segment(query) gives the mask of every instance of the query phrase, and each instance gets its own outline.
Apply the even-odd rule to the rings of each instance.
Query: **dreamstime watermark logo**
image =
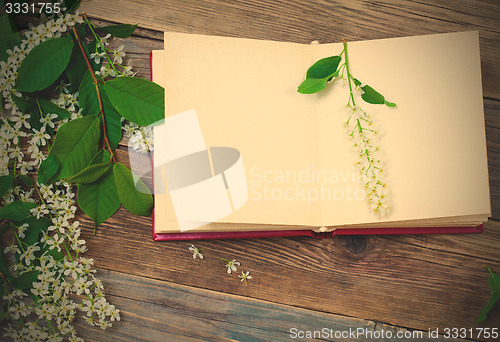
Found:
[[[241,155],[237,149],[230,147],[207,147],[205,143],[200,125],[195,110],[190,110],[181,113],[169,116],[165,119],[165,123],[154,127],[155,141],[154,166],[154,194],[159,195],[168,194],[174,210],[181,231],[187,231],[217,221],[242,207],[246,202],[248,198],[247,182]],[[131,168],[139,178],[144,177],[144,158],[134,153],[129,153]],[[136,178],[136,187],[140,191],[140,183]]]
[[[365,191],[357,186],[363,179],[356,170],[346,171],[322,170],[318,170],[313,166],[307,166],[299,170],[270,170],[255,166],[249,169],[249,200],[254,201],[304,201],[308,204],[318,201],[363,201],[366,197]]]

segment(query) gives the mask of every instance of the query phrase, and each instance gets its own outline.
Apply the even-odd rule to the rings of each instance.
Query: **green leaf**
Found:
[[[39,102],[43,112],[46,114],[57,114],[59,119],[64,119],[70,117],[70,112],[65,109],[60,107],[54,103],[43,98],[39,98]]]
[[[120,200],[117,193],[114,174],[110,172],[98,181],[90,184],[78,184],[77,197],[80,208],[94,221],[96,227],[102,224],[118,210],[120,206]],[[98,166],[103,164],[94,164]]]
[[[361,95],[362,99],[366,102],[372,104],[384,104],[385,102],[384,96],[383,96],[368,85],[366,85],[360,88],[364,91]]]
[[[353,79],[352,77],[354,83],[357,88],[359,86],[363,83],[357,79],[353,77]]]
[[[45,184],[56,174],[59,169],[60,164],[59,163],[58,159],[53,155],[49,155],[41,164],[39,168],[37,176],[38,178],[38,183],[41,184]]]
[[[101,164],[95,164],[91,165],[79,172],[75,175],[67,179],[68,182],[72,182],[82,184],[86,184],[95,182],[101,178],[105,174],[109,171],[112,165],[110,164],[105,163]]]
[[[93,116],[86,116],[68,122],[62,125],[58,130],[49,155],[54,156],[58,159],[60,166],[58,171],[53,179],[54,181],[64,178],[71,177],[86,167],[92,159],[98,149],[98,145],[100,133],[99,119]]]
[[[100,150],[95,154],[90,163],[90,165],[97,164],[107,164],[110,162],[111,158],[111,154],[106,150],[102,149],[103,150]]]
[[[25,219],[30,212],[31,209],[36,207],[38,204],[31,202],[23,202],[19,200],[11,203],[1,208],[0,209],[0,218],[9,220],[14,221],[21,221]]]
[[[38,106],[35,100],[35,105],[31,108],[30,113],[29,124],[30,122],[31,129],[33,132],[33,129],[40,130],[42,126],[42,124],[40,120],[41,118],[40,108]],[[49,126],[48,126],[46,127],[51,127]]]
[[[30,271],[24,273],[20,275],[11,282],[12,286],[17,289],[22,290],[30,289],[32,287],[32,283],[36,281],[38,277],[38,271]]]
[[[13,94],[12,93],[11,98],[18,108],[18,109],[24,113],[28,113],[29,112],[35,107],[36,107],[36,100],[33,98],[25,96],[21,97],[17,96]]]
[[[41,232],[46,231],[48,227],[52,225],[52,221],[46,217],[42,217],[38,219],[32,216],[30,216],[22,222],[28,224],[28,228],[25,233],[25,237],[20,240],[27,245],[31,245],[38,241],[38,237]]]
[[[389,107],[396,107],[396,104],[388,101],[384,101],[384,104]]]
[[[14,22],[11,16],[6,13],[0,14],[0,30],[2,39],[0,41],[0,61],[7,61],[8,57],[6,50],[12,47],[20,41],[20,37]],[[5,4],[5,0],[0,0],[0,8],[3,8]]]
[[[492,308],[500,297],[500,276],[493,273],[489,267],[485,266],[490,274],[488,281],[490,287],[492,291],[489,299],[486,305],[480,310],[479,315],[475,322],[480,322],[484,321],[487,317],[487,315]]]
[[[81,0],[63,0],[61,6],[61,8],[65,8],[67,9],[63,12],[64,14],[69,13],[74,13],[77,8],[79,7],[80,3]]]
[[[112,25],[99,28],[102,32],[111,34],[113,36],[119,38],[126,38],[130,36],[134,32],[137,27],[137,23],[136,25],[123,24],[120,24],[116,25]]]
[[[21,174],[17,175],[17,176],[23,183],[24,184],[29,187],[33,187],[34,182],[33,181],[29,176]]]
[[[321,59],[316,62],[307,70],[306,79],[311,78],[318,79],[322,79],[326,77],[330,78],[337,70],[337,68],[341,60],[341,56],[333,56]]]
[[[115,178],[115,182],[119,199],[125,208],[130,212],[136,215],[147,216],[151,215],[151,210],[153,206],[153,201],[151,193],[144,193],[147,189],[146,185],[136,176],[135,176],[132,171],[120,163],[114,165],[113,171]],[[134,181],[134,175],[137,181],[137,187]],[[138,187],[141,191],[137,191]]]
[[[66,74],[71,85],[71,92],[74,93],[79,90],[80,84],[87,70],[87,65],[80,48],[78,44],[74,44],[70,60],[66,69]]]
[[[302,82],[299,86],[297,91],[300,93],[305,94],[311,94],[316,93],[324,89],[328,80],[328,77],[327,77],[320,79],[312,78],[308,78]]]
[[[7,268],[3,254],[3,250],[0,250],[0,272],[5,275],[9,280],[10,278],[11,280],[12,276],[8,271]]]
[[[84,116],[91,115],[95,116],[99,114],[100,108],[97,94],[96,89],[91,73],[87,70],[80,84],[79,91],[79,99],[78,101],[79,107],[83,109],[82,113]]]
[[[3,197],[6,192],[11,188],[13,181],[13,177],[9,175],[5,175],[7,176],[0,176],[0,198]]]
[[[15,88],[19,91],[31,92],[44,89],[53,84],[65,69],[69,61],[73,46],[73,42],[70,36],[54,38],[41,43],[33,48],[23,61],[19,69]]]
[[[137,124],[145,126],[153,124],[164,119],[164,89],[160,86],[150,81],[143,79],[131,77],[119,77],[106,82],[104,86],[107,95],[110,101],[120,114],[128,120]]]
[[[108,140],[112,149],[116,149],[122,137],[121,120],[121,116],[115,108],[111,103],[104,89],[104,87],[100,86],[101,95],[102,103],[105,115],[106,128]]]

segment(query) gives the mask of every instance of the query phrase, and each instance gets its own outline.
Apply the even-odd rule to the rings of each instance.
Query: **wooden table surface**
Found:
[[[136,0],[82,0],[81,9],[98,24],[123,23],[140,24],[132,38],[115,40],[114,44],[123,44],[139,77],[149,78],[149,50],[163,49],[163,30],[306,43],[315,40],[326,42],[352,41],[471,30],[479,30],[492,211],[492,218],[486,223],[482,234],[405,236],[348,236],[319,240],[307,237],[242,240],[196,241],[196,246],[203,248],[204,260],[194,259],[188,249],[192,242],[154,242],[151,237],[152,218],[136,217],[121,209],[93,235],[92,223],[82,215],[89,252],[85,254],[94,260],[110,301],[122,311],[122,320],[104,332],[78,323],[80,334],[88,341],[289,341],[294,328],[301,331],[327,329],[338,331],[361,328],[371,331],[411,332],[416,329],[424,331],[424,338],[414,340],[452,340],[440,335],[439,339],[428,338],[429,329],[446,333],[445,328],[500,328],[500,303],[494,308],[485,322],[476,325],[474,319],[489,297],[488,273],[482,265],[487,265],[500,274],[500,65],[500,0],[338,1],[316,0],[307,1],[263,0],[223,1],[178,0],[162,1]],[[249,270],[253,278],[246,284],[234,275],[227,274],[220,258],[240,260],[242,270]],[[343,339],[322,338],[317,340],[361,341],[370,339],[352,337]],[[119,152],[122,162],[127,160],[125,143]],[[474,331],[467,339],[486,340]],[[393,341],[410,340],[402,337]]]

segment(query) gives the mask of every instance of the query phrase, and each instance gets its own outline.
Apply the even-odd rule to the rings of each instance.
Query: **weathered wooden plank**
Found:
[[[483,243],[488,239],[498,241],[499,225],[495,223],[481,235],[469,235],[455,238],[439,236],[428,236],[416,243],[416,237],[393,237],[373,236],[319,240],[308,238],[291,238],[203,241],[194,244],[204,248],[205,260],[192,260],[188,248],[192,243],[185,241],[160,243],[152,241],[150,235],[151,220],[125,214],[121,211],[100,228],[97,235],[92,235],[90,221],[82,224],[87,227],[84,234],[89,248],[87,255],[95,259],[99,267],[141,276],[291,305],[329,313],[359,317],[395,325],[425,330],[431,327],[475,327],[473,320],[488,298],[487,273],[481,265],[486,264],[496,270],[500,269],[500,262],[494,246]],[[252,286],[236,286],[236,275],[228,275],[220,258],[237,259],[242,263],[240,270],[252,271]],[[490,326],[500,318],[500,310],[495,308],[485,326]]]
[[[81,9],[93,17],[119,22],[138,23],[141,27],[158,30],[168,30],[184,32],[308,43],[313,40],[324,42],[337,42],[344,38],[350,41],[471,30],[479,30],[482,58],[484,96],[500,100],[500,66],[497,62],[497,57],[500,53],[498,38],[500,23],[500,11],[498,2],[492,1],[467,0],[413,1],[402,0],[394,1],[346,1],[326,2],[319,0],[304,2],[274,1],[243,1],[233,2],[214,0],[201,2],[197,0],[152,2],[145,0],[125,0],[115,1],[87,0],[82,3]]]
[[[389,341],[391,336],[397,340],[414,341],[429,341],[428,331],[411,331],[401,328],[367,320],[336,315],[314,311],[200,289],[170,283],[111,271],[99,270],[98,275],[105,285],[107,296],[121,311],[121,320],[103,334],[101,330],[93,328],[82,322],[77,323],[79,333],[88,341],[249,341],[288,341],[300,331],[306,333],[317,334],[315,340],[325,341],[332,340],[366,341],[376,334],[384,336],[376,341]],[[243,284],[234,279],[234,287],[252,287],[253,283]],[[335,334],[351,334],[350,338],[335,338]],[[306,338],[293,338],[303,342]],[[397,339],[398,334],[404,337]],[[450,341],[465,341],[452,339]]]

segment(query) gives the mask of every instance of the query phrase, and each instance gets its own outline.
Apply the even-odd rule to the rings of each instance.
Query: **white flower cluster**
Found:
[[[46,185],[35,183],[35,187],[28,190],[20,186],[15,186],[7,191],[1,201],[6,205],[16,200],[27,202],[36,202],[37,206],[30,211],[38,219],[47,218],[51,224],[40,240],[32,244],[22,242],[28,233],[29,224],[23,224],[15,228],[12,244],[2,252],[13,254],[10,271],[18,276],[29,272],[38,271],[37,277],[31,289],[32,301],[26,301],[27,294],[20,290],[8,291],[2,299],[8,303],[6,319],[19,320],[21,327],[8,327],[6,336],[18,341],[44,340],[61,341],[66,338],[70,341],[84,341],[76,335],[75,328],[72,323],[78,309],[82,312],[86,321],[104,329],[120,318],[118,309],[105,300],[102,283],[95,276],[93,260],[78,256],[87,250],[85,242],[80,236],[79,222],[74,220],[76,209],[73,192],[70,184],[61,181],[51,185]],[[19,66],[24,58],[34,46],[52,37],[58,37],[70,27],[84,21],[76,14],[68,14],[59,18],[53,18],[37,26],[32,26],[18,47],[8,51],[9,55],[7,62],[0,63],[0,89],[11,115],[9,119],[1,118],[0,137],[0,175],[7,175],[12,172],[29,177],[28,172],[33,170],[47,157],[43,154],[50,142],[50,134],[64,122],[82,116],[77,110],[78,94],[68,94],[62,86],[60,97],[52,102],[71,112],[71,117],[60,121],[55,113],[42,114],[40,129],[31,127],[29,113],[25,113],[16,106],[11,96],[21,96],[13,90]],[[25,141],[28,145],[27,149],[22,147]],[[78,297],[82,300],[79,304],[75,301]],[[38,201],[34,201],[34,196],[38,196]]]
[[[140,126],[134,123],[129,122],[122,126],[122,129],[129,140],[129,146],[138,151],[143,153],[147,153],[153,151],[154,147],[154,141],[153,128],[148,126]]]
[[[99,71],[96,72],[96,74],[104,78],[110,76],[114,77],[127,76],[135,76],[136,73],[132,71],[132,67],[130,64],[122,65],[124,56],[127,54],[123,51],[125,45],[121,45],[115,50],[107,48],[106,46],[109,46],[109,39],[111,36],[111,34],[107,34],[106,36],[102,37],[95,35],[96,41],[97,39],[96,50],[89,55],[94,60],[96,64],[100,64],[103,58],[103,62]],[[117,71],[116,66],[121,67],[122,71]],[[111,62],[110,54],[114,58]]]
[[[372,117],[360,108],[355,106],[347,105],[349,116],[344,125],[350,141],[352,142],[359,159],[356,164],[356,166],[363,180],[363,186],[366,192],[368,204],[373,212],[382,217],[388,215],[391,209],[390,204],[390,193],[389,188],[385,180],[385,173],[384,164],[381,151],[378,146],[378,132],[376,131]]]

